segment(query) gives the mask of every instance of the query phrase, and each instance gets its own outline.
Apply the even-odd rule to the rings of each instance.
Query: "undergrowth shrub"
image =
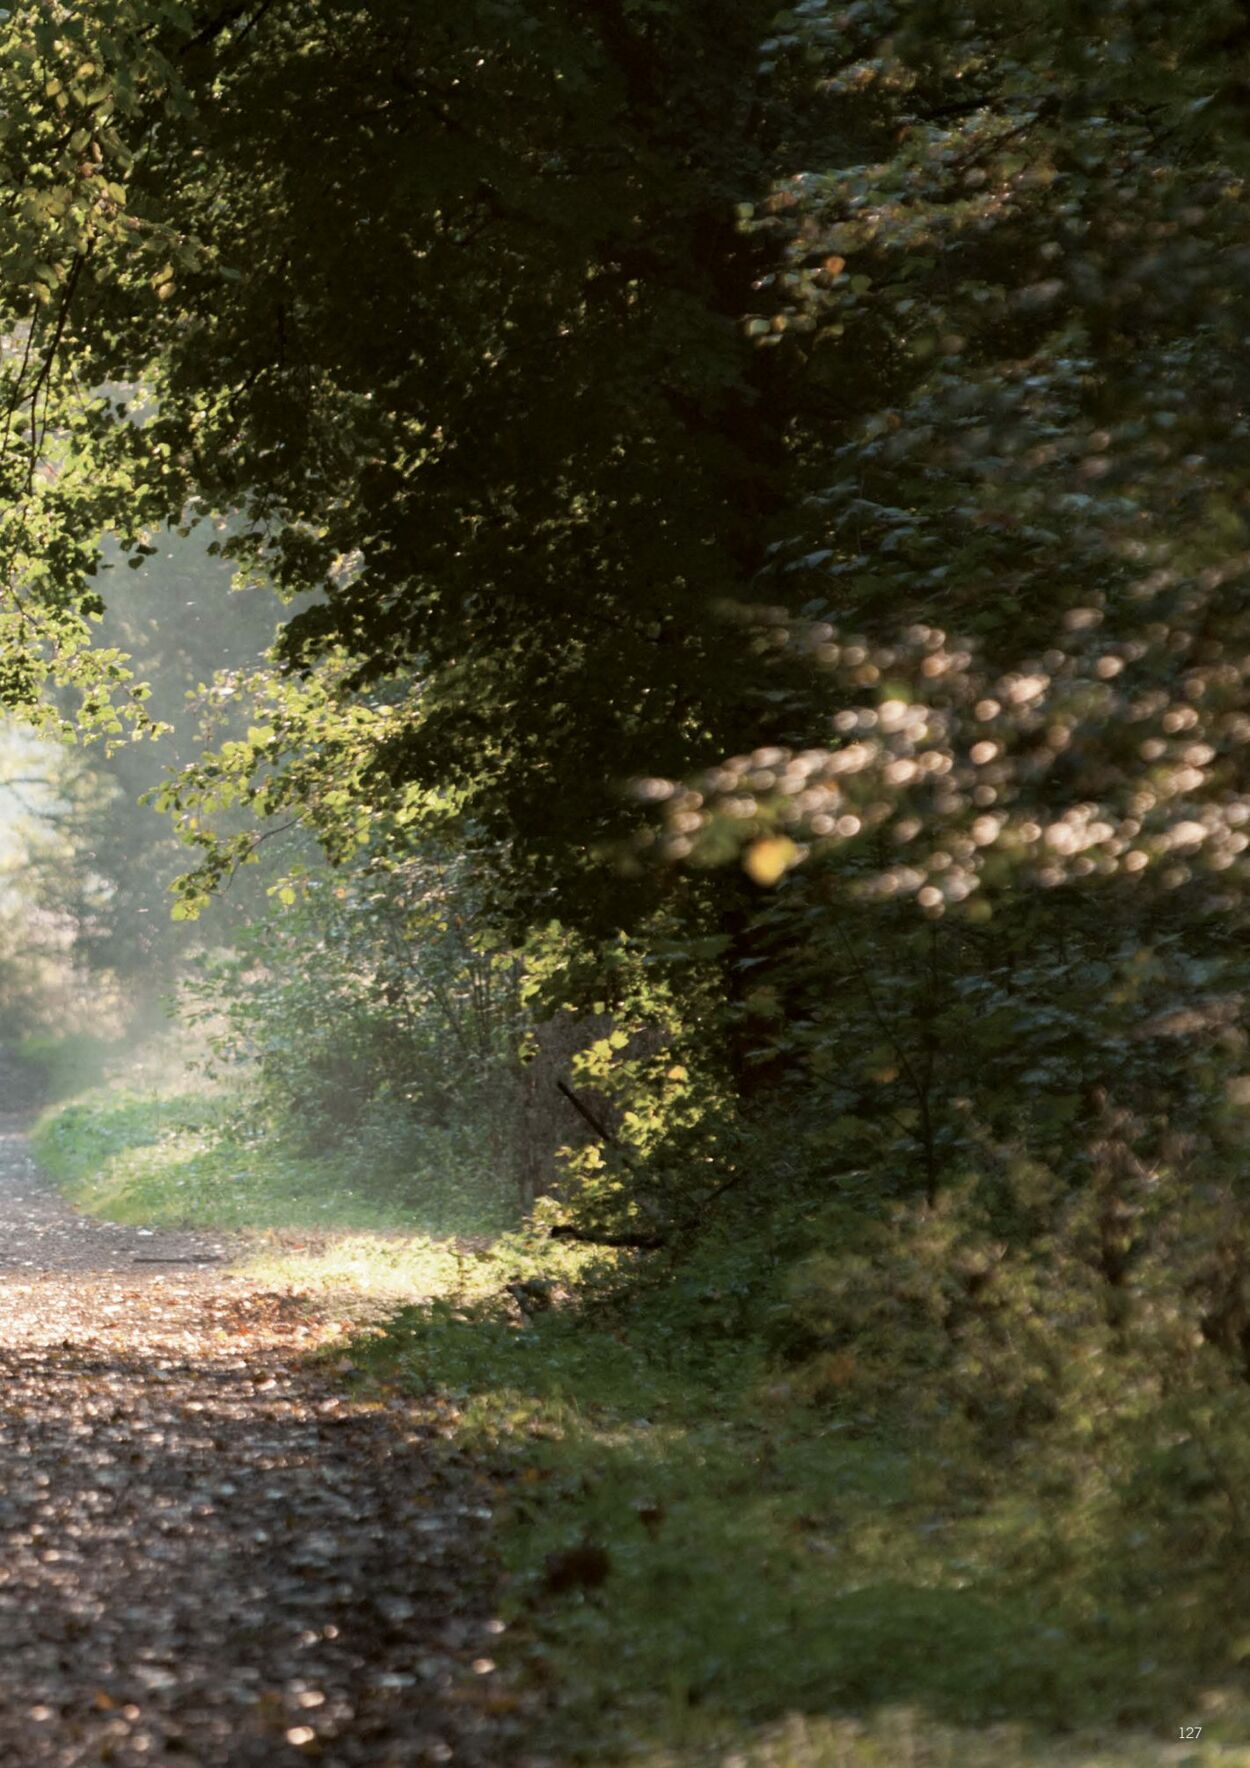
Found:
[[[1046,1230],[1009,1239],[994,1230],[1002,1215],[1001,1175],[987,1188],[972,1173],[934,1204],[836,1205],[808,1210],[805,1244],[780,1271],[756,1317],[771,1365],[760,1381],[760,1403],[806,1410],[861,1433],[884,1432],[925,1449],[915,1463],[936,1512],[1014,1506],[1028,1522],[1012,1534],[1018,1569],[1088,1628],[1108,1627],[1149,1654],[1154,1633],[1236,1671],[1247,1651],[1240,1569],[1250,1542],[1249,1215],[1233,1174],[1221,1184],[1166,1185],[1167,1209],[1140,1198],[1116,1215],[1118,1257],[1108,1259],[1106,1194],[1097,1183],[1078,1193],[1053,1184]],[[1035,1200],[1039,1185],[1036,1167],[1025,1167],[1022,1183]]]
[[[516,1056],[519,1022],[516,963],[481,931],[466,861],[424,856],[384,870],[309,875],[284,893],[292,899],[242,930],[233,949],[205,954],[183,993],[183,1014],[207,1032],[213,1073],[243,1076],[248,1084],[246,1114],[275,1130],[291,1146],[314,1154],[332,1147],[377,1190],[419,1196],[430,1182],[474,1185],[501,1201],[517,1195],[519,1086]]]

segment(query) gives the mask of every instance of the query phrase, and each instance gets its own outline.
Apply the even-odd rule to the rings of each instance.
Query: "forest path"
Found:
[[[297,1297],[273,1293],[222,1264],[158,1263],[216,1256],[215,1237],[118,1228],[77,1215],[39,1177],[17,1115],[0,1119],[0,1764],[257,1768],[305,1757],[330,1765],[402,1768],[425,1762],[514,1762],[506,1699],[487,1700],[490,1584],[482,1570],[490,1495],[480,1474],[438,1439],[451,1433],[434,1404],[354,1397],[305,1360],[320,1330]]]

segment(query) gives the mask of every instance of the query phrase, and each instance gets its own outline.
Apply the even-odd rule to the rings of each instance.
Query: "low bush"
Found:
[[[433,1188],[464,1190],[490,1210],[494,1227],[516,1218],[519,1187],[516,966],[470,934],[462,861],[414,859],[388,872],[309,875],[282,893],[293,899],[239,933],[235,948],[204,954],[183,992],[183,1018],[208,1036],[208,1074],[244,1082],[251,1132],[272,1135],[300,1155],[332,1153],[346,1172],[367,1175],[372,1190],[417,1212],[429,1211]]]

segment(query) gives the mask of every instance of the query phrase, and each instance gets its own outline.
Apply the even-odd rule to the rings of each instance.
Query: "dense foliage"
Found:
[[[490,1190],[516,1209],[522,1182],[517,1163],[520,1090],[517,1053],[522,1029],[517,966],[510,953],[495,950],[473,922],[473,886],[459,855],[428,856],[377,873],[359,872],[347,882],[322,870],[280,890],[291,902],[237,930],[232,947],[205,951],[183,983],[184,1018],[206,1026],[214,1069],[243,1078],[244,1119],[253,1135],[270,1128],[307,1154],[345,1148],[376,1191],[388,1189],[419,1207],[429,1174]]]
[[[395,1098],[433,1131],[518,1079],[554,1024],[584,1046],[559,1077],[582,1134],[558,1189],[564,1229],[678,1259],[710,1224],[784,1243],[783,1274],[743,1276],[732,1326],[782,1368],[785,1392],[861,1419],[906,1403],[953,1455],[1007,1458],[1031,1444],[1030,1482],[1065,1492],[1076,1534],[1124,1563],[1127,1605],[1187,1582],[1214,1638],[1234,1611],[1228,1542],[1240,1542],[1250,1348],[1246,886],[1250,871],[1247,362],[1250,37],[1240,7],[1062,0],[805,0],[790,12],[693,0],[258,0],[217,10],[114,0],[59,15],[29,0],[3,23],[0,178],[15,195],[3,225],[4,698],[29,714],[48,671],[82,689],[85,728],[124,729],[106,694],[145,717],[121,655],[82,647],[104,571],[100,529],[142,559],[160,525],[229,518],[216,546],[292,605],[275,651],[203,684],[204,748],[180,754],[159,796],[194,855],[176,910],[189,919],[288,822],[309,842],[273,887],[279,908],[213,964],[210,998],[279,1110],[323,1133],[320,1100],[357,1134]]]

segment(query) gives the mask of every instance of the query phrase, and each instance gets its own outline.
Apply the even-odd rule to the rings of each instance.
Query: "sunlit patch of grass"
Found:
[[[142,1225],[217,1228],[328,1228],[385,1231],[411,1225],[411,1216],[394,1203],[364,1195],[343,1184],[325,1162],[294,1157],[272,1144],[241,1142],[232,1134],[225,1102],[203,1093],[159,1095],[100,1089],[43,1115],[32,1137],[37,1158],[78,1207],[111,1220]]]
[[[346,1293],[394,1305],[417,1296],[484,1294],[498,1279],[498,1274],[464,1250],[457,1241],[416,1234],[353,1233],[333,1237],[320,1244],[294,1244],[277,1242],[254,1253],[247,1261],[248,1271],[275,1286],[331,1294]]]
[[[386,1277],[397,1287],[406,1261],[429,1259],[423,1250],[437,1239],[488,1232],[492,1224],[471,1190],[458,1197],[453,1186],[414,1174],[406,1193],[369,1186],[341,1151],[316,1158],[294,1153],[274,1139],[240,1134],[236,1103],[204,1090],[136,1091],[114,1086],[97,1088],[46,1112],[35,1127],[33,1143],[37,1158],[77,1208],[115,1221],[138,1225],[236,1230],[252,1229],[374,1236],[373,1249],[366,1253],[364,1240],[335,1254],[335,1268],[346,1282],[356,1277],[375,1287]],[[317,1247],[309,1256],[330,1276],[325,1248]],[[389,1236],[410,1237],[416,1250],[408,1254]]]
[[[506,1282],[552,1265],[570,1282],[589,1259],[583,1248],[554,1247],[539,1234],[492,1234],[498,1219],[471,1186],[458,1191],[452,1179],[415,1183],[407,1199],[366,1189],[340,1157],[311,1158],[292,1154],[273,1139],[240,1136],[237,1104],[205,1088],[127,1090],[115,1085],[95,1089],[45,1112],[32,1135],[37,1157],[71,1202],[88,1213],[131,1225],[235,1231],[251,1242],[238,1253],[250,1273],[263,1281],[370,1311],[423,1297],[442,1297],[466,1303],[497,1293]]]
[[[421,1234],[340,1234],[304,1241],[289,1234],[268,1236],[241,1254],[241,1268],[264,1285],[298,1294],[316,1311],[335,1315],[346,1327],[386,1323],[386,1337],[397,1310],[417,1303],[440,1303],[456,1314],[499,1295],[503,1284],[526,1277],[547,1264],[542,1249],[545,1243],[532,1236],[514,1235],[495,1241],[449,1239]],[[563,1265],[571,1280],[577,1259],[562,1256]]]

